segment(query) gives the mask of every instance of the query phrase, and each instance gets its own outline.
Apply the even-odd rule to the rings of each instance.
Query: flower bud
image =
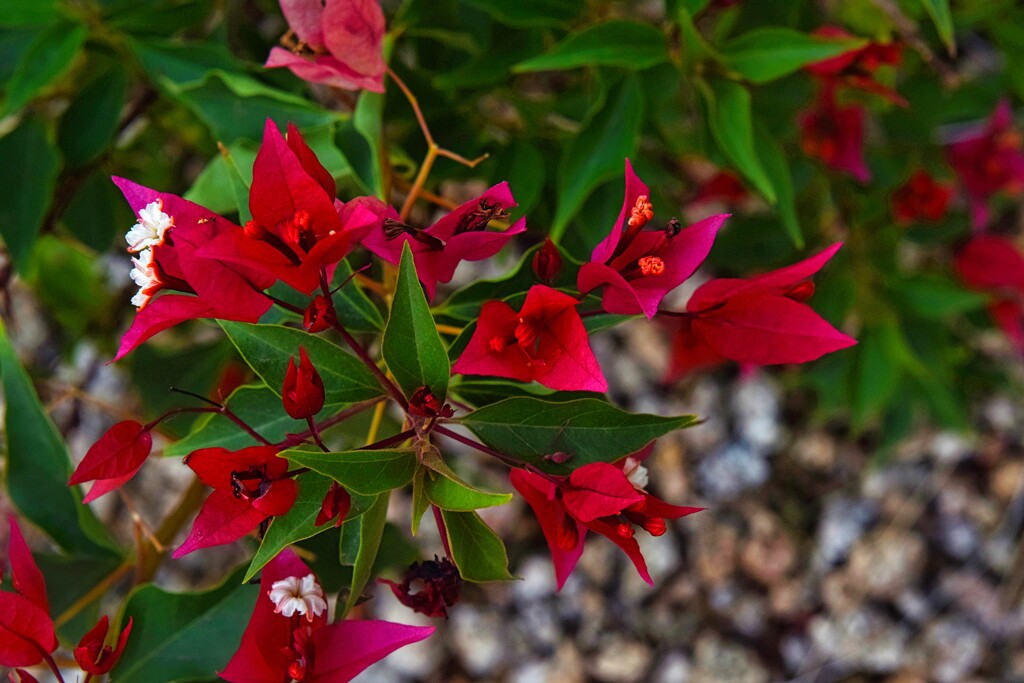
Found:
[[[389,585],[398,600],[415,611],[430,617],[448,617],[447,608],[458,602],[461,596],[461,578],[455,565],[446,557],[440,559],[435,555],[434,560],[414,563],[409,567],[401,583],[383,579],[379,580]]]
[[[351,496],[345,488],[334,482],[324,498],[319,512],[315,521],[315,526],[319,527],[335,519],[335,527],[342,525],[351,507]]]
[[[304,348],[300,346],[300,361],[296,365],[294,356],[290,359],[282,389],[282,399],[285,410],[293,419],[304,419],[311,418],[323,408],[325,397],[325,392],[323,382],[319,374],[309,359]]]
[[[118,661],[122,653],[132,628],[132,618],[129,616],[129,622],[119,636],[115,648],[104,644],[108,631],[109,625],[107,616],[103,616],[94,628],[84,635],[73,652],[75,660],[83,671],[93,676],[98,676],[108,673]]]
[[[436,418],[440,417],[447,418],[454,416],[454,412],[448,404],[442,404],[440,400],[433,394],[427,386],[423,386],[414,391],[409,400],[409,412],[415,416],[425,418]]]
[[[545,284],[551,284],[558,275],[562,267],[562,258],[558,247],[549,239],[545,239],[543,246],[535,253],[532,262],[533,270],[538,280]]]
[[[306,330],[311,333],[317,333],[330,328],[336,320],[335,313],[330,301],[324,295],[317,295],[309,305],[304,313],[303,323]]]

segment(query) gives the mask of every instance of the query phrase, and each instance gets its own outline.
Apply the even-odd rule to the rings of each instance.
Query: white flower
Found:
[[[165,233],[173,224],[173,218],[163,211],[163,200],[157,199],[138,212],[138,222],[125,234],[129,252],[138,252],[163,243]]]
[[[275,612],[289,618],[296,614],[305,615],[308,621],[312,622],[314,617],[320,615],[326,610],[327,606],[322,589],[312,573],[301,578],[294,576],[274,582],[268,594],[276,607]]]
[[[129,274],[131,278],[140,289],[132,298],[131,303],[140,309],[144,307],[156,292],[161,288],[162,284],[159,278],[159,274],[154,262],[152,250],[147,249],[140,252],[137,258],[133,257],[132,260],[134,267]]]
[[[639,461],[631,456],[626,459],[623,468],[623,472],[631,484],[636,488],[642,490],[648,485],[649,480],[648,469]]]

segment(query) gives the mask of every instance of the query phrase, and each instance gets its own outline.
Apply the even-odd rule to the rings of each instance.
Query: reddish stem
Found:
[[[440,509],[435,505],[431,505],[432,510],[441,540],[446,554],[449,559],[453,559],[447,532]]]

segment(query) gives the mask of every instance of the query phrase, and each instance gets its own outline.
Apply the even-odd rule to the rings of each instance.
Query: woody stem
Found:
[[[433,430],[435,432],[473,448],[485,454],[498,459],[510,467],[523,468],[524,463],[472,439],[461,435],[441,425],[436,425]]]

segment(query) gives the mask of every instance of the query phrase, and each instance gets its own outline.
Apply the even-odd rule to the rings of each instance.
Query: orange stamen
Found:
[[[666,267],[664,262],[660,257],[654,256],[645,256],[638,259],[637,264],[639,267],[642,275],[646,277],[662,275],[665,271]]]

